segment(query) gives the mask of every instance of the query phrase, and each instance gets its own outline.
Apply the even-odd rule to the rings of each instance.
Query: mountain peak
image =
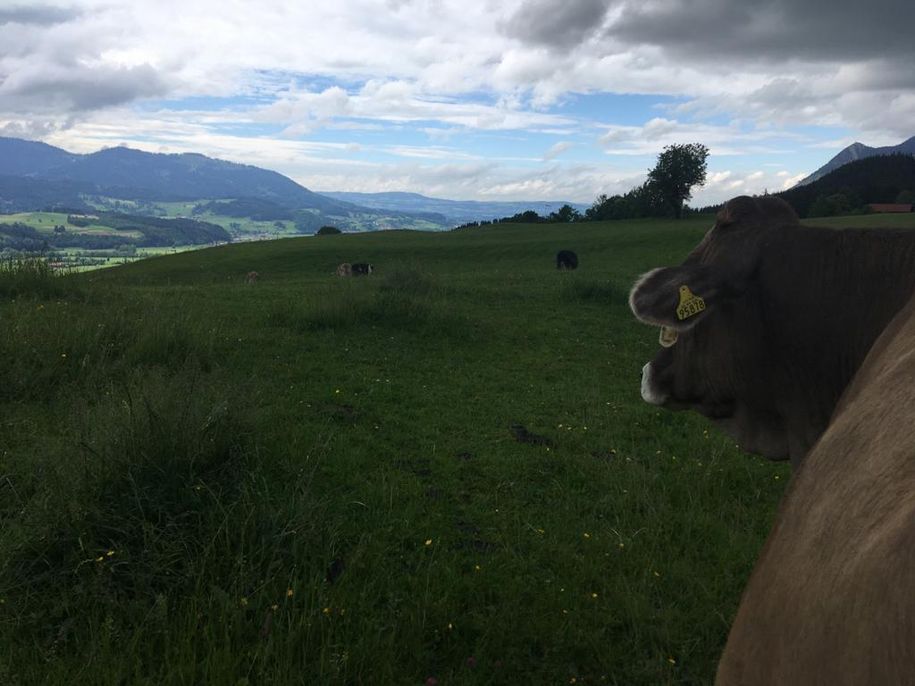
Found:
[[[832,171],[850,162],[870,157],[897,154],[904,154],[915,155],[915,135],[896,146],[872,147],[857,141],[844,148],[824,165],[808,176],[797,183],[795,187],[807,185],[821,178]]]

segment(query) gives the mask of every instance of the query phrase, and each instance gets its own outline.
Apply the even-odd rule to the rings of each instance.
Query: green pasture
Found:
[[[118,268],[55,278],[36,265],[9,263],[0,272],[0,684],[18,684],[708,684],[744,586],[790,473],[788,468],[746,455],[698,416],[654,410],[639,398],[639,370],[656,349],[657,331],[634,321],[626,302],[632,279],[650,267],[677,262],[698,242],[711,221],[702,217],[677,222],[641,221],[575,225],[503,226],[446,233],[383,232],[238,244],[148,259]],[[371,277],[340,279],[332,272],[341,261],[374,263]],[[578,252],[580,269],[557,273],[553,259],[560,248]]]
[[[121,231],[99,224],[90,224],[83,227],[71,225],[67,221],[67,214],[54,212],[27,212],[12,214],[0,214],[0,223],[21,223],[32,227],[42,233],[53,234],[55,226],[61,225],[65,227],[67,232],[77,234],[93,234],[116,235],[134,238],[142,238],[142,233],[138,231]]]
[[[217,224],[230,232],[235,240],[253,240],[298,235],[293,221],[283,220],[278,222],[282,229],[273,220],[267,221],[256,220],[245,217],[234,217],[207,212],[193,215],[193,210],[199,204],[211,201],[202,199],[193,201],[169,202],[155,202],[158,216],[173,218],[184,217]]]

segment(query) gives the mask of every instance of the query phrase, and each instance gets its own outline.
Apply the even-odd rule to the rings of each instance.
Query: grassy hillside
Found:
[[[31,270],[0,278],[0,684],[426,684],[637,684],[709,684],[731,618],[789,473],[786,467],[746,456],[697,416],[655,411],[639,398],[639,370],[656,348],[657,330],[635,323],[625,304],[630,283],[644,269],[680,260],[707,230],[707,220],[501,227],[437,234],[390,232],[228,245],[60,279]],[[377,274],[347,281],[330,275],[342,261],[371,261]],[[579,253],[580,269],[559,274],[552,261],[562,247]],[[258,284],[243,284],[251,269],[260,273]]]

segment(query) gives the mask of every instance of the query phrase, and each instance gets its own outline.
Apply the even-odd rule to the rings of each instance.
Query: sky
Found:
[[[43,141],[81,154],[120,144],[153,152],[193,152],[279,171],[314,191],[409,191],[442,198],[488,200],[562,200],[591,204],[599,194],[623,193],[642,182],[665,145],[698,142],[710,148],[707,183],[692,194],[694,207],[792,186],[854,140],[873,146],[897,144],[915,134],[915,3],[910,0],[339,0],[166,0],[127,2],[123,0],[0,0],[0,134]]]

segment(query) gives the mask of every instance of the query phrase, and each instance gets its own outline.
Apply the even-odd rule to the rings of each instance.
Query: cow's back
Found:
[[[915,684],[915,299],[899,313],[876,343],[840,402],[830,424],[793,479],[780,508],[777,520],[743,597],[719,667],[717,682],[720,686],[768,684],[796,685],[879,684]]]

